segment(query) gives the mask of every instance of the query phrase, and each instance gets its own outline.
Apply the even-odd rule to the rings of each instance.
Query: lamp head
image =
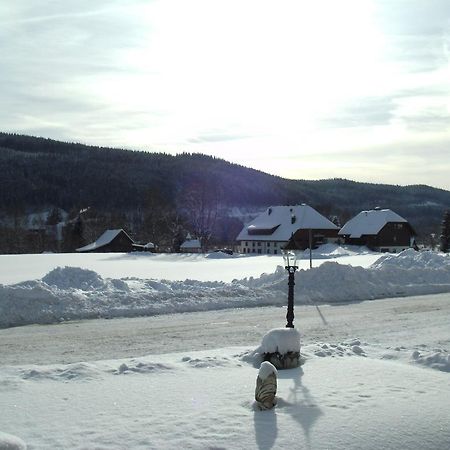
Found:
[[[298,267],[296,263],[297,263],[297,255],[292,251],[283,250],[282,253],[286,269],[289,270],[292,268],[295,271]]]

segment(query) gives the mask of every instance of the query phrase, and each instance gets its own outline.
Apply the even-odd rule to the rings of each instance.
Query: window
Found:
[[[248,246],[248,242],[245,242],[245,246]]]
[[[270,242],[267,242],[267,247],[270,247]]]
[[[274,242],[274,247],[277,247],[277,242]]]
[[[275,254],[277,254],[277,250],[275,248],[274,253]]]
[[[255,242],[252,242],[252,247],[255,247]]]
[[[270,254],[270,249],[267,249],[267,254]]]
[[[261,242],[258,241],[257,244],[259,248],[261,246]]]
[[[258,254],[261,254],[261,249],[258,249]]]

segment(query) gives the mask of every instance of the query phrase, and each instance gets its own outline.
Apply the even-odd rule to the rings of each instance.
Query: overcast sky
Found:
[[[318,179],[340,177],[363,181],[399,184],[425,184],[450,189],[450,0],[441,0],[133,0],[1,0],[0,5],[0,130],[97,145],[175,153],[186,151],[209,154],[287,178]]]

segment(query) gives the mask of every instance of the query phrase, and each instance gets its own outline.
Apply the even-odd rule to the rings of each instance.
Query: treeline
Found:
[[[234,164],[210,156],[187,153],[176,155],[95,147],[34,137],[0,133],[0,221],[3,234],[8,236],[8,242],[23,229],[19,221],[29,213],[58,208],[69,212],[69,220],[74,221],[81,210],[89,208],[91,217],[84,215],[85,229],[92,229],[87,239],[99,228],[113,228],[114,223],[136,235],[137,240],[159,240],[166,246],[175,241],[188,231],[212,242],[228,244],[243,225],[239,219],[230,217],[229,212],[232,207],[255,209],[274,205],[308,203],[325,215],[339,220],[342,224],[359,211],[377,206],[393,209],[408,220],[425,241],[431,233],[438,233],[443,213],[450,206],[450,192],[425,186],[401,186],[361,183],[340,179],[312,181],[302,180],[288,180]],[[30,238],[26,231],[23,239],[26,243]],[[0,241],[0,252],[6,251]]]

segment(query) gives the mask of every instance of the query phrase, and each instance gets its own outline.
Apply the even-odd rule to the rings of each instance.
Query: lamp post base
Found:
[[[264,361],[268,361],[276,367],[276,368],[281,370],[286,369],[290,369],[298,367],[301,363],[300,352],[288,352],[281,355],[278,351],[273,353],[266,353],[262,354]]]

